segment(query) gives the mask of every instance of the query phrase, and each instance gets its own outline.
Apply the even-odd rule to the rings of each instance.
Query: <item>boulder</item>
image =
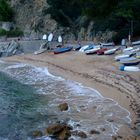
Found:
[[[72,134],[79,137],[83,138],[87,138],[87,134],[85,132],[76,130],[77,131],[73,131]]]
[[[60,140],[66,140],[71,136],[70,127],[64,124],[54,124],[52,125],[47,128],[45,133],[47,134],[45,135],[52,135],[59,139]]]
[[[43,134],[40,130],[36,130],[32,132],[32,137],[37,138],[43,136]]]
[[[63,104],[59,104],[58,108],[62,111],[67,111],[68,109],[68,104],[66,103],[61,103]]]

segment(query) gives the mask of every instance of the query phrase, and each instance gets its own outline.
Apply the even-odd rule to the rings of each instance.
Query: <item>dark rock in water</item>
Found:
[[[92,130],[91,129],[90,134],[100,134],[100,132],[96,130]]]
[[[54,124],[50,126],[46,129],[46,133],[50,135],[55,135],[55,134],[60,132],[63,131],[64,127],[64,125],[60,124]]]
[[[83,138],[87,138],[87,134],[85,132],[76,130],[77,131],[73,131],[72,134],[79,137]]]
[[[68,104],[67,103],[63,103],[59,105],[58,108],[62,111],[67,111],[68,109]]]
[[[60,140],[67,140],[71,135],[70,129],[69,126],[62,124],[54,124],[50,126],[46,129],[46,135],[52,135],[57,137],[55,138],[58,138]]]
[[[32,137],[36,138],[44,136],[43,135],[43,134],[40,130],[36,130],[32,132]]]

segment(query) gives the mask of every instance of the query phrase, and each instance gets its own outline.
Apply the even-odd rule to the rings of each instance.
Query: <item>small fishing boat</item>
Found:
[[[89,54],[93,54],[97,52],[97,51],[101,49],[100,47],[95,47],[95,48],[88,50],[87,50],[84,52],[88,55]]]
[[[123,52],[125,52],[133,50],[133,47],[130,47],[123,49]]]
[[[140,62],[140,60],[138,59],[134,59],[136,60],[120,60],[120,63],[126,66],[138,65]]]
[[[115,46],[114,42],[109,42],[111,43],[100,43],[101,47],[111,47]]]
[[[102,48],[98,50],[97,53],[99,55],[103,55],[105,51],[109,50],[106,48]]]
[[[138,71],[139,73],[140,69],[140,68],[135,66],[120,66],[120,70],[123,71],[130,71],[137,72]]]
[[[53,50],[54,54],[58,54],[67,52],[72,50],[73,47],[69,46],[71,47],[67,47],[59,48]]]
[[[118,61],[120,61],[120,59],[129,58],[130,56],[130,54],[123,54],[115,56],[115,60]]]
[[[89,45],[84,45],[86,46],[82,46],[79,50],[80,52],[84,52],[87,47],[88,49]]]
[[[119,48],[112,48],[114,49],[110,49],[104,52],[104,54],[109,55],[114,54],[117,50]]]
[[[134,46],[136,46],[140,45],[140,41],[134,41],[136,42],[132,42],[133,47]]]

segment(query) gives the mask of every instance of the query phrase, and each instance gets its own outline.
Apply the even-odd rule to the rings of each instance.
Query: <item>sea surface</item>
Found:
[[[85,87],[81,84],[76,82],[64,79],[53,75],[48,71],[47,67],[36,67],[32,65],[25,64],[0,61],[0,140],[55,140],[51,138],[46,136],[36,139],[32,137],[32,132],[36,130],[44,131],[48,126],[57,122],[66,122],[74,128],[74,130],[80,130],[85,132],[88,136],[87,140],[93,140],[97,139],[102,140],[110,140],[112,135],[115,135],[120,127],[124,125],[128,125],[131,123],[130,114],[127,110],[118,105],[118,103],[110,99],[104,97],[97,91],[89,87]],[[67,102],[69,106],[69,110],[63,112],[59,111],[58,107],[59,103]],[[98,135],[91,135],[90,132],[92,130],[96,130],[101,133]],[[77,137],[73,137],[74,140],[80,140],[83,138]]]

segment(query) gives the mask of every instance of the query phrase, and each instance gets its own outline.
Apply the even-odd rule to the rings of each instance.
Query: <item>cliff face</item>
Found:
[[[47,0],[11,0],[10,3],[13,8],[14,8],[15,14],[15,22],[16,26],[23,30],[26,37],[37,37],[43,34],[44,33],[48,33],[53,31],[56,30],[57,26],[57,23],[52,19],[51,19],[49,14],[46,14],[46,11],[49,6],[47,3]]]

